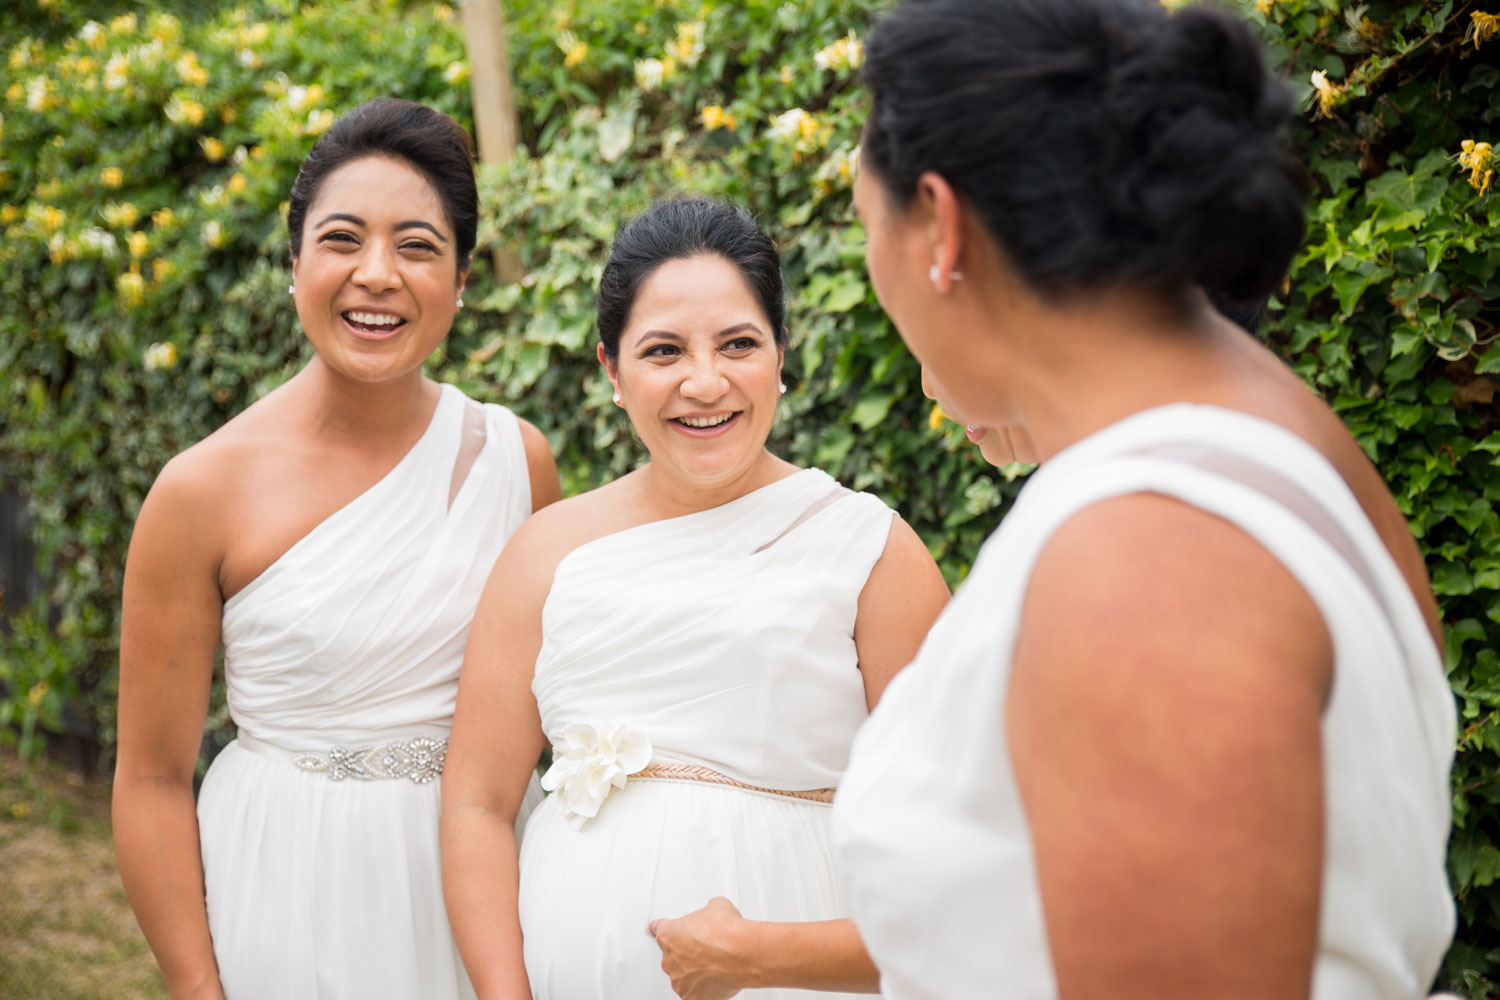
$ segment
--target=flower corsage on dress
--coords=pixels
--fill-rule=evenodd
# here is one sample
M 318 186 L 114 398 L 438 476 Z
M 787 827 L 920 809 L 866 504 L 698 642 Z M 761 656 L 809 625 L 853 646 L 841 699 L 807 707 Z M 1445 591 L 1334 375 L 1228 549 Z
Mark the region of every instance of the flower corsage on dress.
M 650 761 L 653 750 L 650 741 L 624 724 L 616 722 L 573 722 L 564 727 L 562 742 L 554 747 L 554 761 L 540 782 L 542 789 L 557 794 L 563 814 L 575 828 L 581 829 L 586 821 L 595 816 L 612 789 L 624 788 L 628 776 L 643 770 Z

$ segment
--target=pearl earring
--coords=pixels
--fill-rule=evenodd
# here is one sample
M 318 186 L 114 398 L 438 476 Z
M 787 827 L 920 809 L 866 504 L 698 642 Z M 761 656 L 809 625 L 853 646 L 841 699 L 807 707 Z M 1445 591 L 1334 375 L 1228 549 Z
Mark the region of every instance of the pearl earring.
M 289 294 L 295 294 L 295 287 L 294 283 L 289 285 L 287 290 Z
M 463 298 L 459 297 L 456 302 L 456 307 L 461 309 L 464 305 Z
M 941 273 L 938 266 L 935 264 L 930 267 L 928 276 L 930 281 L 936 286 L 939 281 Z M 957 270 L 952 270 L 949 274 L 951 280 L 956 282 L 962 280 L 963 276 L 961 272 Z
M 616 393 L 612 396 L 614 404 L 621 404 L 621 398 L 620 394 Z
M 784 382 L 779 385 L 779 393 L 782 394 L 786 393 L 787 387 Z

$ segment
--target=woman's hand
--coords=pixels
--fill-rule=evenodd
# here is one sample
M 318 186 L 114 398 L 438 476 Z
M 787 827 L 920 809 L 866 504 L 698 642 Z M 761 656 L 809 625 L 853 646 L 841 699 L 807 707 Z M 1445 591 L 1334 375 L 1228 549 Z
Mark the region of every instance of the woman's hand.
M 752 969 L 747 961 L 746 946 L 752 925 L 727 898 L 715 897 L 703 908 L 675 919 L 659 918 L 650 922 L 648 929 L 663 952 L 662 969 L 669 977 L 674 991 L 684 1000 L 726 1000 L 751 985 L 747 977 Z

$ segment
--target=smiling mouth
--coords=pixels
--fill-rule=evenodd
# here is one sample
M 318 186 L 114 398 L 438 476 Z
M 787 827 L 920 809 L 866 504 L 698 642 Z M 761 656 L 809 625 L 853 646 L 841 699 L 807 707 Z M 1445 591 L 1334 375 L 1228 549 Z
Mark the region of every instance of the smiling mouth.
M 708 416 L 689 416 L 670 418 L 670 422 L 674 423 L 687 432 L 699 434 L 710 434 L 723 430 L 729 425 L 735 422 L 740 415 L 741 411 L 730 411 Z
M 359 310 L 350 310 L 340 314 L 344 321 L 351 327 L 358 332 L 380 335 L 392 333 L 405 325 L 407 321 L 403 317 L 390 313 Z

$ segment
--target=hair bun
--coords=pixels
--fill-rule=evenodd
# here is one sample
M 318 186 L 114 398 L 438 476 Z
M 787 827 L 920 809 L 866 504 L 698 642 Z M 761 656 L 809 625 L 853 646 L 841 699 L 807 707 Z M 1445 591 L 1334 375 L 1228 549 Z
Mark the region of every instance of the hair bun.
M 1304 176 L 1283 135 L 1295 107 L 1288 92 L 1263 67 L 1260 46 L 1246 25 L 1223 11 L 1191 6 L 1171 15 L 1148 36 L 1138 36 L 1113 62 L 1106 80 L 1103 158 L 1109 208 L 1116 228 L 1140 241 L 1139 277 L 1164 285 L 1197 284 L 1211 291 L 1249 300 L 1274 291 L 1303 236 Z

